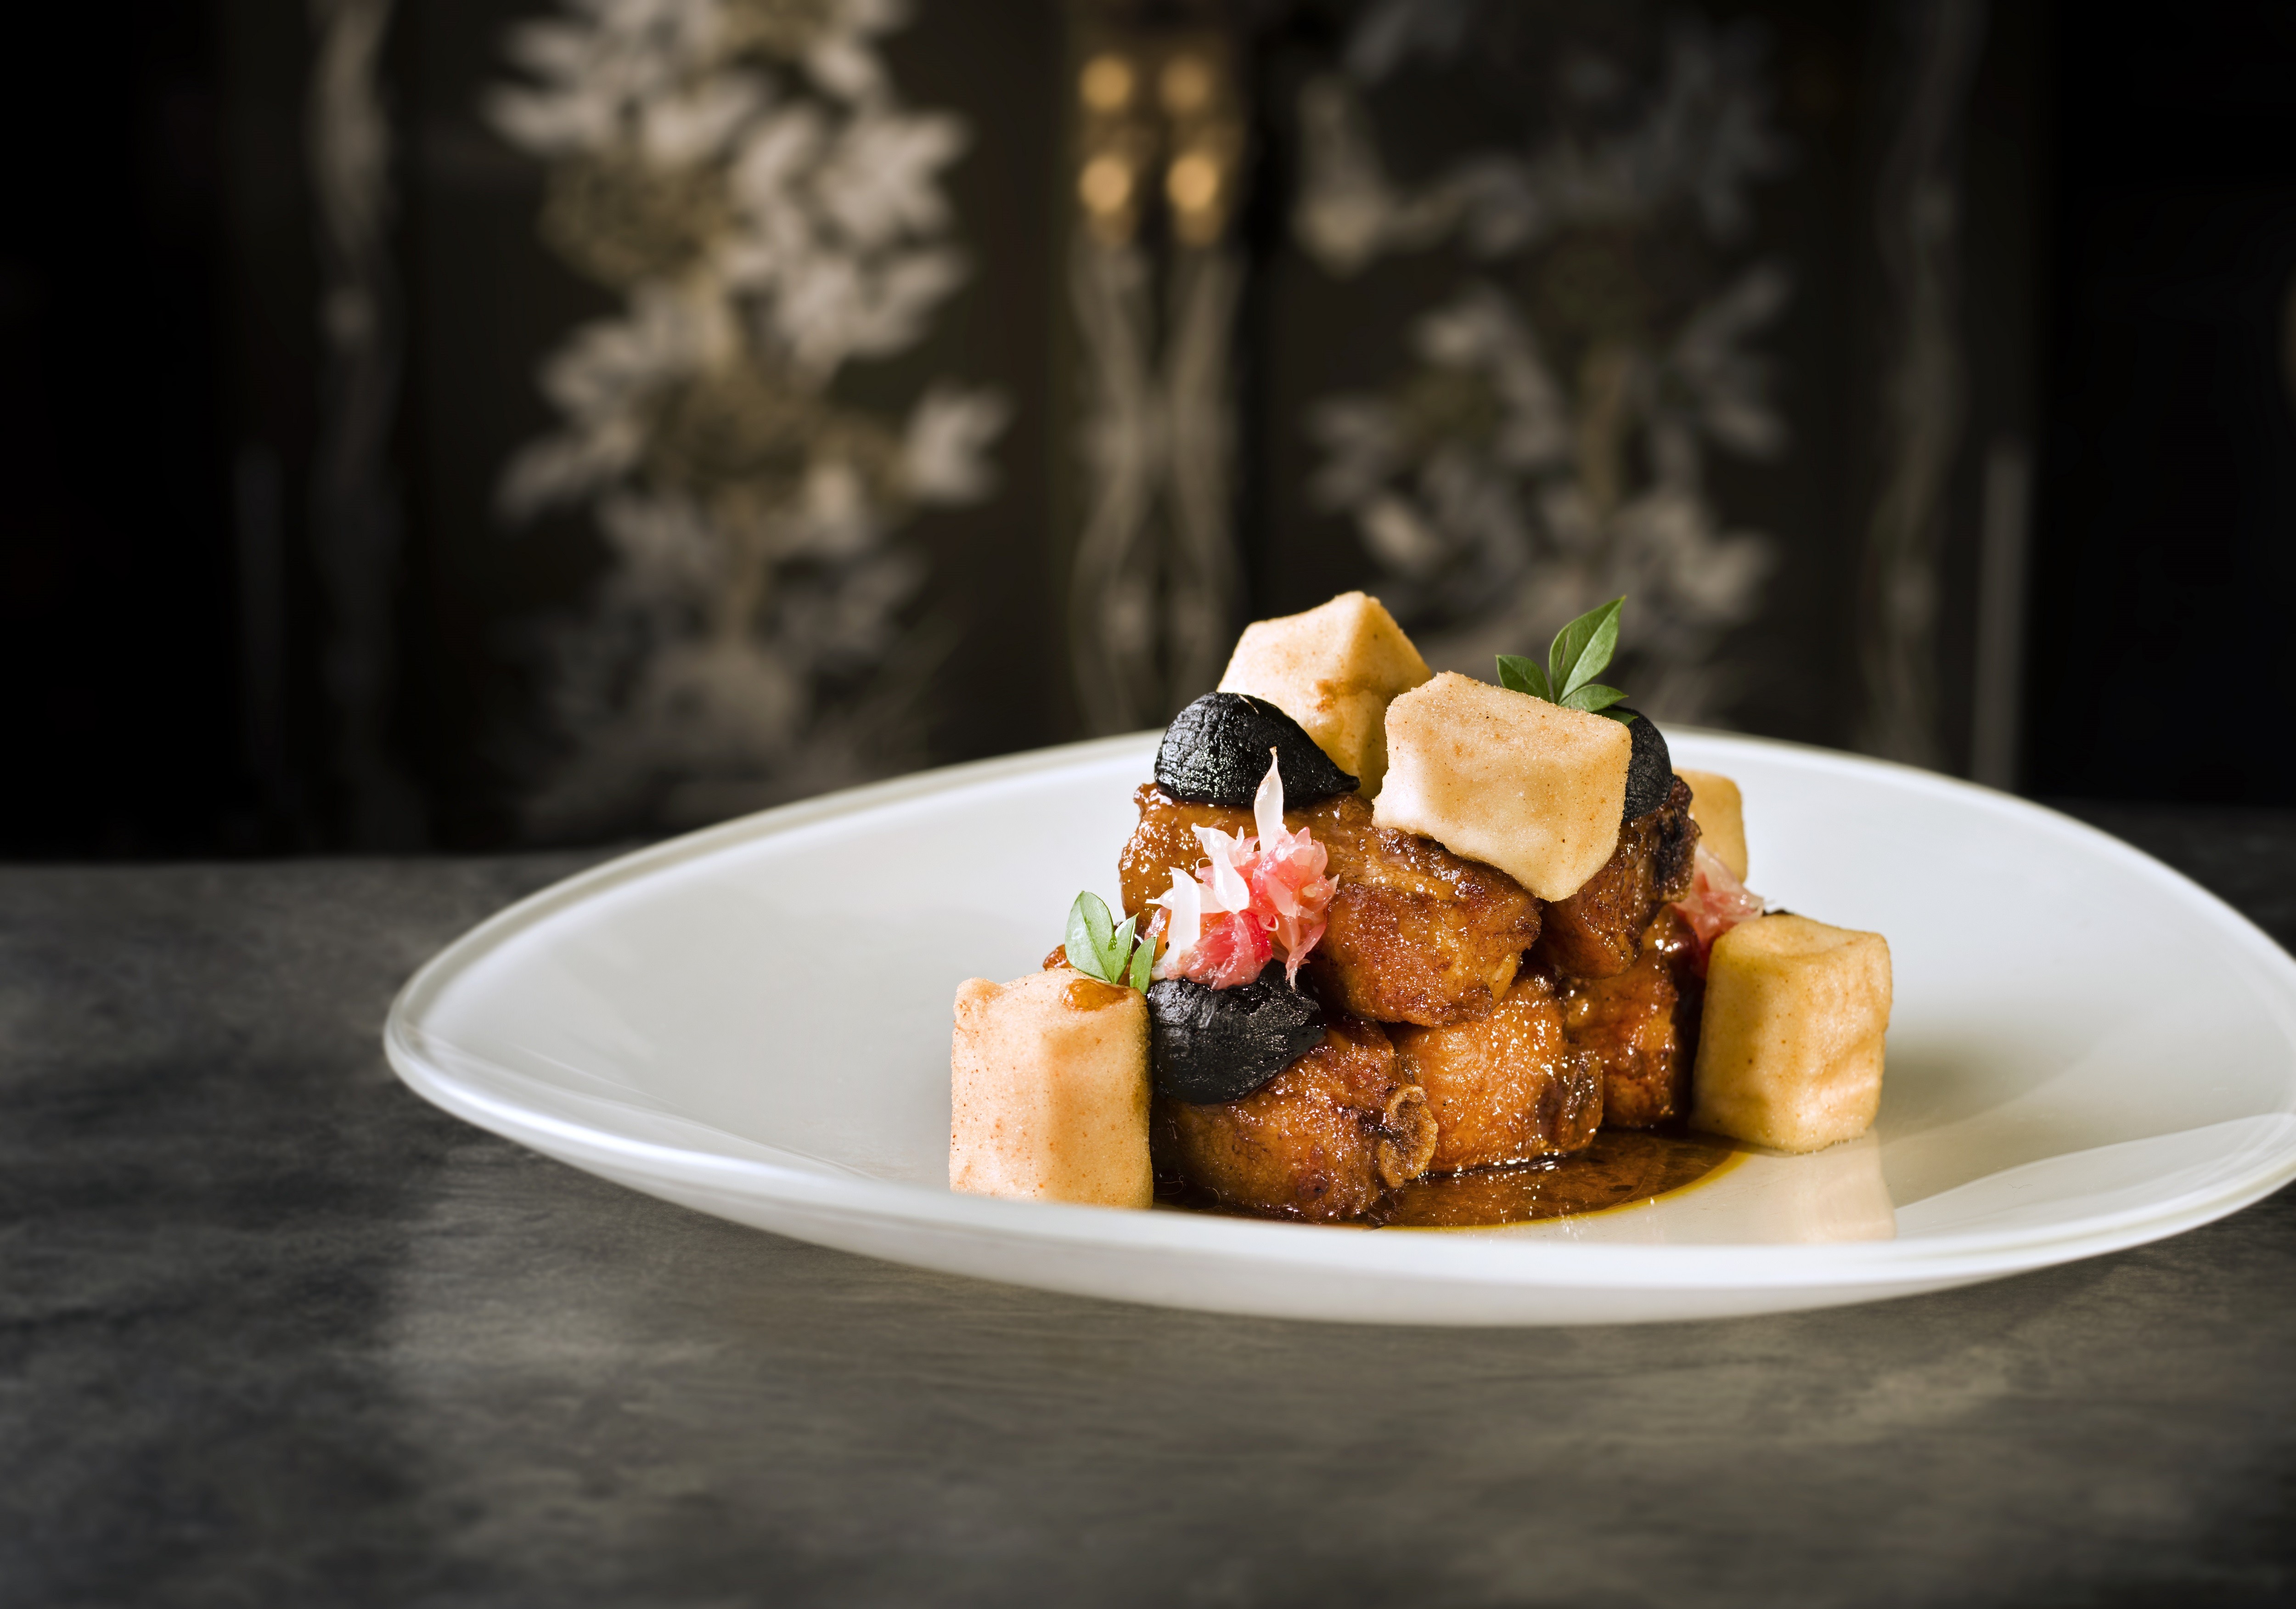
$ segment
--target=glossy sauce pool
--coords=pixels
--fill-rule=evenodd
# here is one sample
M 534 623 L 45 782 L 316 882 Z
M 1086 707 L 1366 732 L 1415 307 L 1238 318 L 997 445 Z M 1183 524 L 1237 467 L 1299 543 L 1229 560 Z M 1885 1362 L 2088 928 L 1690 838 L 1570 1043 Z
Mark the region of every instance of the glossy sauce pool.
M 1605 1129 L 1599 1130 L 1590 1148 L 1578 1154 L 1412 1181 L 1396 1193 L 1380 1211 L 1350 1227 L 1439 1229 L 1499 1226 L 1574 1216 L 1637 1205 L 1714 1178 L 1726 1171 L 1746 1153 L 1730 1141 L 1685 1130 Z M 1241 1216 L 1195 1193 L 1177 1193 L 1160 1184 L 1157 1205 Z
M 1576 1155 L 1413 1181 L 1402 1187 L 1374 1221 L 1387 1227 L 1452 1228 L 1529 1222 L 1606 1211 L 1642 1203 L 1718 1176 L 1745 1153 L 1727 1140 L 1686 1131 L 1601 1129 L 1587 1150 Z

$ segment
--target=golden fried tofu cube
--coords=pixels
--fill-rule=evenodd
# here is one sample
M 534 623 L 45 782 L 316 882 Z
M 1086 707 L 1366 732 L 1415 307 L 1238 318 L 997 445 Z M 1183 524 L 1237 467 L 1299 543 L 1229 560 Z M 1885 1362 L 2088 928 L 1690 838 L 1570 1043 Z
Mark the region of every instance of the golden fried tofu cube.
M 1742 924 L 1718 938 L 1711 950 L 1693 1081 L 1693 1123 L 1700 1128 L 1790 1153 L 1816 1151 L 1866 1131 L 1879 1107 L 1891 993 L 1890 957 L 1881 934 L 1839 929 L 1800 915 L 1769 915 Z
M 1341 768 L 1357 776 L 1365 797 L 1377 794 L 1387 767 L 1384 713 L 1391 699 L 1430 680 L 1431 673 L 1415 647 L 1377 599 L 1352 591 L 1300 614 L 1252 623 L 1246 628 L 1218 684 L 1218 691 L 1259 696 L 1292 715 Z
M 1734 781 L 1718 773 L 1680 768 L 1675 773 L 1692 791 L 1691 816 L 1701 829 L 1700 841 L 1720 859 L 1742 883 L 1747 879 L 1749 864 L 1741 792 Z
M 1062 966 L 1000 985 L 980 979 L 967 981 L 956 991 L 952 1060 L 951 1188 L 973 1194 L 1145 1209 L 1154 1193 L 1149 1147 L 1148 1020 L 1144 997 L 1136 990 L 1108 985 Z
M 1391 702 L 1386 717 L 1389 774 L 1374 807 L 1376 825 L 1432 838 L 1456 855 L 1492 865 L 1546 901 L 1568 899 L 1610 859 L 1619 842 L 1632 742 L 1627 725 L 1447 671 Z

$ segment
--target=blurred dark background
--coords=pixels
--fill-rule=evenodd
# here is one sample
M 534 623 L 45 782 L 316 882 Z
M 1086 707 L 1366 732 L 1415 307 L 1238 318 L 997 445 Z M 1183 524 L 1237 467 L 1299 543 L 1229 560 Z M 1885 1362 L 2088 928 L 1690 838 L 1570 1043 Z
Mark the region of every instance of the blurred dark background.
M 150 0 L 43 12 L 37 41 L 0 57 L 12 203 L 0 212 L 0 630 L 11 752 L 0 856 L 120 857 L 481 848 L 644 836 L 898 770 L 1154 724 L 1212 680 L 1240 623 L 1361 585 L 1393 604 L 1436 661 L 1482 672 L 1595 601 L 1628 592 L 1627 685 L 1661 716 L 1858 748 L 2053 798 L 2296 805 L 2296 751 L 2274 740 L 2296 696 L 2283 620 L 2296 553 L 2296 7 L 2206 2 L 2161 12 L 1961 0 L 1654 5 L 1414 0 L 1214 5 L 919 0 L 906 13 L 824 0 L 684 0 L 651 8 L 533 0 Z

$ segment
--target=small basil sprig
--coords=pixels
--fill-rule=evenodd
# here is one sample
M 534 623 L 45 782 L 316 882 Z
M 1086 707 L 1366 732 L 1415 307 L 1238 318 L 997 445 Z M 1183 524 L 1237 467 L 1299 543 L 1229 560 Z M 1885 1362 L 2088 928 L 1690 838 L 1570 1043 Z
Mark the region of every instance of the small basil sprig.
M 1145 991 L 1150 982 L 1154 956 L 1152 943 L 1135 936 L 1136 917 L 1128 917 L 1120 926 L 1114 924 L 1111 909 L 1100 896 L 1086 891 L 1078 896 L 1069 915 L 1064 951 L 1070 965 L 1081 973 L 1113 985 Z
M 1545 669 L 1529 657 L 1497 655 L 1498 676 L 1502 685 L 1570 709 L 1603 715 L 1626 725 L 1635 719 L 1634 713 L 1610 709 L 1628 696 L 1624 692 L 1593 681 L 1608 665 L 1617 646 L 1623 595 L 1572 620 L 1554 638 Z

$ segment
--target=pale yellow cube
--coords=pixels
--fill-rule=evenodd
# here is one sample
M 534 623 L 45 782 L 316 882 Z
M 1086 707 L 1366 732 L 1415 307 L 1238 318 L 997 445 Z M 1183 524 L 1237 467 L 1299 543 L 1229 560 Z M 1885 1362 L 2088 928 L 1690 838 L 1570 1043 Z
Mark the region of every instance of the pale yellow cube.
M 1791 1153 L 1811 1152 L 1866 1132 L 1879 1109 L 1892 974 L 1887 941 L 1879 934 L 1840 929 L 1798 915 L 1773 914 L 1740 924 L 1717 939 L 1711 952 L 1693 1079 L 1693 1123 L 1699 1128 Z
M 1719 774 L 1691 769 L 1677 769 L 1676 775 L 1692 790 L 1691 815 L 1701 829 L 1701 841 L 1742 883 L 1747 879 L 1749 864 L 1741 792 L 1734 781 Z
M 1628 726 L 1447 671 L 1390 703 L 1386 720 L 1390 770 L 1373 812 L 1377 825 L 1433 838 L 1455 854 L 1496 866 L 1544 900 L 1567 899 L 1611 858 L 1617 846 L 1632 746 Z
M 1292 715 L 1341 768 L 1357 776 L 1365 797 L 1378 793 L 1387 766 L 1384 713 L 1391 699 L 1430 680 L 1431 673 L 1415 647 L 1377 599 L 1352 591 L 1301 614 L 1256 622 L 1245 628 L 1218 689 L 1262 698 Z
M 955 1006 L 949 1178 L 952 1189 L 981 1194 L 1145 1209 L 1154 1192 L 1149 1150 L 1148 1021 L 1144 998 L 1137 990 L 1102 983 L 1063 966 L 1001 985 L 976 978 L 959 986 Z

